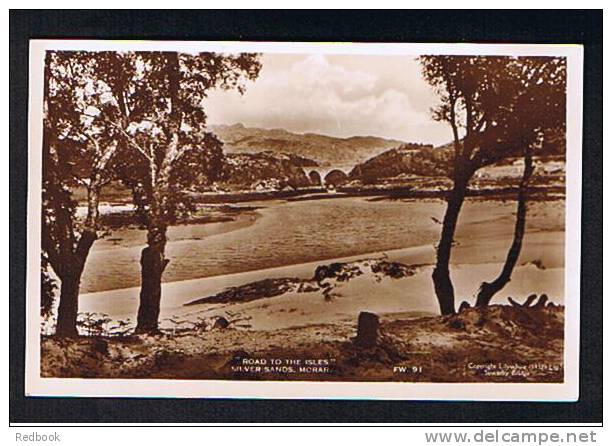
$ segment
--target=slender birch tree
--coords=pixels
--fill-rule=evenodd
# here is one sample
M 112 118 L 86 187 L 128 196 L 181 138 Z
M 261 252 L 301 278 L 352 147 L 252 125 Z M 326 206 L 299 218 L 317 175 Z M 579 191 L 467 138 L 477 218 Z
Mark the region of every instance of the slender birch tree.
M 116 131 L 101 123 L 95 123 L 86 115 L 94 105 L 99 104 L 101 92 L 95 78 L 97 61 L 94 55 L 82 52 L 47 52 L 45 59 L 44 104 L 43 118 L 42 247 L 45 259 L 61 281 L 56 332 L 60 336 L 77 336 L 78 298 L 82 273 L 92 244 L 98 238 L 99 224 L 99 203 L 101 190 L 110 179 L 108 167 L 117 150 Z M 86 192 L 86 208 L 84 218 L 78 216 L 75 192 L 80 189 Z
M 136 333 L 157 333 L 160 308 L 162 275 L 169 262 L 165 255 L 168 226 L 174 222 L 178 213 L 185 209 L 189 201 L 185 190 L 196 181 L 198 176 L 219 174 L 222 157 L 222 146 L 219 140 L 206 129 L 205 99 L 212 88 L 235 89 L 244 93 L 246 81 L 253 80 L 258 76 L 261 67 L 256 54 L 225 55 L 213 53 L 141 52 L 106 52 L 99 56 L 99 74 L 101 81 L 105 84 L 110 106 L 96 113 L 96 118 L 117 130 L 121 147 L 120 163 L 117 169 L 122 180 L 138 193 L 138 203 L 147 231 L 147 244 L 141 254 L 141 286 Z
M 442 231 L 436 251 L 436 262 L 432 277 L 436 294 L 442 315 L 455 313 L 455 296 L 449 268 L 454 237 L 460 212 L 465 199 L 469 183 L 476 171 L 512 156 L 525 155 L 525 169 L 519 190 L 517 219 L 514 238 L 502 271 L 495 281 L 483 282 L 478 298 L 478 305 L 487 305 L 495 293 L 509 281 L 520 252 L 525 225 L 527 184 L 532 173 L 532 160 L 531 151 L 537 148 L 546 130 L 565 128 L 565 108 L 566 62 L 564 58 L 546 57 L 454 56 L 421 56 L 420 61 L 424 78 L 435 90 L 441 102 L 433 111 L 434 119 L 449 123 L 453 137 L 454 160 L 451 175 L 453 185 L 446 197 L 447 206 L 442 224 Z

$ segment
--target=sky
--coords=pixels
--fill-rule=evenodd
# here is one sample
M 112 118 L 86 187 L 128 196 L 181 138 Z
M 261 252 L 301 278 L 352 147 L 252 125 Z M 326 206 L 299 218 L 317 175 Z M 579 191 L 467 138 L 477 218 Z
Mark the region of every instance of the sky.
M 332 55 L 310 54 L 264 54 L 261 59 L 262 69 L 258 78 L 253 82 L 248 82 L 245 94 L 241 96 L 237 91 L 212 91 L 207 101 L 208 122 L 213 125 L 241 123 L 248 127 L 281 128 L 298 133 L 317 133 L 340 137 L 369 135 L 402 140 L 408 142 L 432 143 L 436 145 L 447 143 L 452 137 L 449 125 L 432 121 L 430 109 L 437 104 L 437 98 L 429 85 L 422 79 L 418 62 L 410 56 Z

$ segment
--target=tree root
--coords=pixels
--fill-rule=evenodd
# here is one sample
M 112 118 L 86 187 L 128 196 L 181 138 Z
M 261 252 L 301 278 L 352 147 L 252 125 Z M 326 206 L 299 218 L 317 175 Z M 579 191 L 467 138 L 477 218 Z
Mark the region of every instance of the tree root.
M 524 303 L 520 303 L 516 301 L 511 297 L 508 297 L 508 300 L 511 305 L 518 308 L 523 308 L 542 309 L 545 307 L 547 302 L 549 298 L 546 294 L 542 294 L 539 298 L 536 294 L 530 294 L 526 299 Z M 533 302 L 538 299 L 534 305 Z

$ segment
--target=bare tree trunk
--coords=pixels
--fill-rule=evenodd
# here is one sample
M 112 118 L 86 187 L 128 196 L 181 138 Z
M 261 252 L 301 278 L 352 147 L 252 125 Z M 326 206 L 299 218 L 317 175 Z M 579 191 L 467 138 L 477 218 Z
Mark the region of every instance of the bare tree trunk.
M 147 245 L 141 253 L 141 281 L 140 300 L 137 319 L 136 333 L 155 333 L 159 332 L 158 321 L 160 312 L 162 275 L 169 261 L 165 258 L 166 236 L 168 223 L 166 213 L 171 165 L 168 161 L 168 151 L 166 153 L 160 169 L 153 158 L 149 159 L 150 175 L 150 207 L 147 222 Z
M 460 211 L 465 198 L 467 187 L 467 181 L 460 181 L 455 181 L 455 185 L 451 191 L 447 198 L 447 206 L 442 225 L 442 233 L 436 250 L 437 257 L 436 264 L 432 276 L 434 282 L 434 286 L 440 309 L 442 315 L 455 314 L 454 299 L 455 301 L 454 288 L 450 276 L 449 266 L 452 247 L 457 223 Z
M 146 197 L 146 193 L 143 186 L 139 184 L 135 184 L 131 186 L 133 203 L 136 208 L 135 211 L 136 219 L 139 224 L 146 226 L 147 222 Z
M 179 149 L 179 134 L 182 118 L 179 105 L 179 83 L 180 71 L 177 53 L 171 52 L 166 54 L 169 69 L 168 86 L 170 97 L 170 111 L 167 131 L 169 142 L 164 148 L 163 157 L 160 165 L 152 152 L 149 157 L 150 179 L 150 206 L 148 218 L 147 247 L 143 249 L 141 257 L 141 281 L 140 302 L 137 319 L 136 333 L 155 333 L 159 331 L 158 320 L 160 312 L 162 275 L 169 261 L 165 256 L 165 250 L 167 239 L 166 235 L 168 223 L 168 204 L 172 164 L 176 159 Z
M 99 185 L 95 183 L 88 188 L 88 211 L 84 224 L 84 228 L 73 251 L 71 247 L 69 252 L 55 254 L 50 258 L 53 269 L 60 275 L 61 283 L 56 336 L 78 337 L 77 323 L 78 309 L 78 300 L 81 279 L 87 257 L 93 244 L 97 238 L 97 226 L 99 215 L 98 205 L 99 201 Z M 100 181 L 100 172 L 107 164 L 101 164 L 100 170 L 91 176 L 94 181 Z M 68 226 L 69 221 L 64 224 L 64 230 L 72 235 L 72 228 Z M 64 245 L 72 245 L 71 238 L 67 237 Z M 107 154 L 106 160 L 110 159 L 111 154 Z
M 488 306 L 494 295 L 504 288 L 507 283 L 511 280 L 512 273 L 520 254 L 523 239 L 525 231 L 527 208 L 527 186 L 534 169 L 530 150 L 527 149 L 524 160 L 525 164 L 522 179 L 519 188 L 517 200 L 517 212 L 513 240 L 507 254 L 506 260 L 498 277 L 491 282 L 483 282 L 477 296 L 476 306 L 480 307 L 484 307 Z
M 155 161 L 151 161 L 151 189 L 150 208 L 147 225 L 147 246 L 141 252 L 141 281 L 140 300 L 137 319 L 136 333 L 157 333 L 161 299 L 161 287 L 162 275 L 169 261 L 165 256 L 165 249 L 167 241 L 167 224 L 164 212 L 167 195 L 169 173 L 170 169 L 165 165 L 158 171 Z
M 60 298 L 58 310 L 58 316 L 56 330 L 56 335 L 62 337 L 74 337 L 78 336 L 77 327 L 78 299 L 80 284 L 80 279 L 81 275 L 77 272 L 70 271 L 64 275 L 61 279 Z
M 58 307 L 58 316 L 56 330 L 56 335 L 64 337 L 74 337 L 78 336 L 77 324 L 78 308 L 78 300 L 80 289 L 80 283 L 86 260 L 92 245 L 97 238 L 97 234 L 95 231 L 87 230 L 82 233 L 75 252 L 70 259 L 61 259 L 64 264 L 63 268 L 58 268 L 62 273 L 60 277 L 61 281 L 59 306 Z
M 161 281 L 163 272 L 169 260 L 164 258 L 164 250 L 158 245 L 146 246 L 142 251 L 141 258 L 141 279 L 140 302 L 138 311 L 136 333 L 155 333 L 159 331 L 158 326 L 158 321 L 160 312 L 161 292 Z
M 72 337 L 78 336 L 77 324 L 78 308 L 78 300 L 81 279 L 87 257 L 93 244 L 97 238 L 97 225 L 99 214 L 98 210 L 99 196 L 99 185 L 95 182 L 88 188 L 88 210 L 83 230 L 74 248 L 74 234 L 71 217 L 67 216 L 58 220 L 57 224 L 61 226 L 64 239 L 61 243 L 63 247 L 58 253 L 53 249 L 48 250 L 49 257 L 51 265 L 59 276 L 61 280 L 60 296 L 59 301 L 56 335 Z M 100 175 L 98 171 L 92 179 L 98 182 Z M 61 210 L 58 212 L 66 212 Z

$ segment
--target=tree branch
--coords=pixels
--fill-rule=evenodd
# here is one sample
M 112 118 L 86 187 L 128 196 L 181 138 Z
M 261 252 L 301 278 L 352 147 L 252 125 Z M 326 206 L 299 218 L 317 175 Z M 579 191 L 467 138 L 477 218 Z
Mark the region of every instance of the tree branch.
M 129 145 L 130 145 L 143 155 L 149 162 L 153 162 L 153 158 L 140 146 L 133 141 L 133 136 L 128 133 L 124 130 L 122 126 L 110 120 L 106 121 L 119 130 L 119 131 L 124 137 Z

